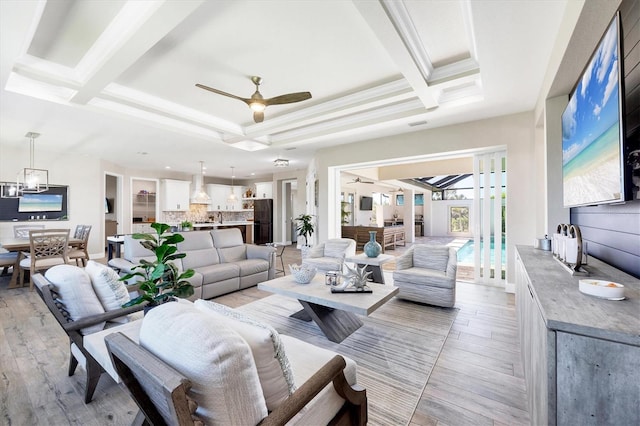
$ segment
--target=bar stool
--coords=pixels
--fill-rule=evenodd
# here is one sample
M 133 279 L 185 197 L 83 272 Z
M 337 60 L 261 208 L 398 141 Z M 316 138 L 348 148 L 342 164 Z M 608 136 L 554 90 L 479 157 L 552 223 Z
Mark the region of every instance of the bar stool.
M 266 243 L 265 245 L 273 247 L 276 249 L 276 267 L 275 272 L 277 277 L 278 273 L 281 273 L 284 275 L 286 275 L 284 264 L 282 256 L 286 247 L 286 245 L 284 244 L 272 243 Z M 278 258 L 280 259 L 281 267 L 281 269 L 277 268 L 277 264 Z
M 276 248 L 276 265 L 277 265 L 277 261 L 279 257 L 280 260 L 282 269 L 278 269 L 277 266 L 276 266 L 276 276 L 280 271 L 284 275 L 286 275 L 283 259 L 283 254 L 285 250 L 286 246 L 286 245 L 283 244 L 279 246 L 276 244 L 274 244 L 274 248 Z

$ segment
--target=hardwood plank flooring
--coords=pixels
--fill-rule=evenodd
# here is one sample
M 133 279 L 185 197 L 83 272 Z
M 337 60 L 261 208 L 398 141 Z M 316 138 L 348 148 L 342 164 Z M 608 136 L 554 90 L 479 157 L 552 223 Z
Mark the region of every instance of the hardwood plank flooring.
M 411 420 L 410 426 L 479 425 L 516 425 L 529 423 L 517 332 L 514 297 L 497 288 L 458 282 L 456 306 L 460 311 L 435 365 Z M 0 423 L 10 425 L 130 425 L 138 409 L 125 392 L 106 376 L 100 380 L 92 404 L 83 404 L 85 373 L 80 367 L 74 376 L 67 377 L 69 349 L 66 337 L 35 292 L 30 292 L 28 288 L 7 290 L 8 277 L 0 277 Z M 254 287 L 217 298 L 218 302 L 234 307 L 240 306 L 270 295 Z M 300 251 L 291 246 L 286 249 L 283 256 L 286 270 L 289 263 L 300 263 Z M 393 250 L 388 253 L 398 255 L 409 247 Z

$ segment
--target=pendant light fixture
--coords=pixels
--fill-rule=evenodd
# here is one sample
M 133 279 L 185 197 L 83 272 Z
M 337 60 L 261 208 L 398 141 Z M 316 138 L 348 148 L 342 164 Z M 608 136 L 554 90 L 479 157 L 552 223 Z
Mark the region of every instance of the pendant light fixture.
M 200 176 L 196 176 L 194 180 L 195 184 L 195 189 L 192 195 L 191 200 L 192 204 L 211 204 L 211 199 L 208 194 L 204 190 L 204 162 L 200 160 Z
M 279 157 L 275 159 L 273 163 L 275 167 L 280 168 L 288 167 L 289 165 L 289 160 L 281 158 L 279 154 L 278 156 Z
M 232 171 L 231 176 L 232 181 L 231 188 L 231 192 L 228 197 L 227 200 L 227 202 L 232 203 L 236 203 L 238 199 L 237 198 L 234 191 L 234 168 L 235 167 L 231 166 Z
M 48 182 L 48 170 L 34 168 L 34 163 L 35 139 L 39 137 L 40 133 L 28 132 L 25 136 L 29 138 L 30 146 L 30 163 L 29 167 L 26 167 L 17 175 L 16 188 L 18 195 L 29 193 L 41 193 L 46 191 L 49 189 Z

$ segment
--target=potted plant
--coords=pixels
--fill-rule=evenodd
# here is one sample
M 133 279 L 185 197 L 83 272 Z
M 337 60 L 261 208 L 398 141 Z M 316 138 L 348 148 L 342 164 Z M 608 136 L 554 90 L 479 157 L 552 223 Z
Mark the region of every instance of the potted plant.
M 139 296 L 124 304 L 123 307 L 129 307 L 147 301 L 151 307 L 171 300 L 175 297 L 186 298 L 194 294 L 193 286 L 186 280 L 194 275 L 194 269 L 188 269 L 180 273 L 173 261 L 185 257 L 186 253 L 177 253 L 177 243 L 184 241 L 184 237 L 177 233 L 164 235 L 171 227 L 163 223 L 152 223 L 151 227 L 156 231 L 156 235 L 141 233 L 132 234 L 132 239 L 139 239 L 141 245 L 155 254 L 156 258 L 153 262 L 142 259 L 139 265 L 132 268 L 135 272 L 123 276 L 120 280 L 125 281 L 135 277 L 142 278 L 137 283 L 139 287 Z
M 305 238 L 305 242 L 304 247 L 310 247 L 309 240 L 314 231 L 314 226 L 312 222 L 312 216 L 307 214 L 302 214 L 294 220 L 298 221 L 297 231 L 297 235 Z
M 348 211 L 349 203 L 345 201 L 341 201 L 341 224 L 344 225 L 348 225 L 349 221 L 350 212 Z
M 193 226 L 192 222 L 185 220 L 186 221 L 182 221 L 180 225 L 183 232 L 184 231 L 191 231 L 193 227 Z

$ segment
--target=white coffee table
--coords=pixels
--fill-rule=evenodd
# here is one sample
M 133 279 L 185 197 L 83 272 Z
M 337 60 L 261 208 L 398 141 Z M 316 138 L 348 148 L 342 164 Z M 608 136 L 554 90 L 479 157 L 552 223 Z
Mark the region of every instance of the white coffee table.
M 357 315 L 368 316 L 398 293 L 398 288 L 394 286 L 372 283 L 368 285 L 372 292 L 359 294 L 349 293 L 331 293 L 331 287 L 324 284 L 325 280 L 325 275 L 319 272 L 309 284 L 297 284 L 290 275 L 263 282 L 258 284 L 258 289 L 294 298 L 303 306 L 302 310 L 291 315 L 291 317 L 307 321 L 313 320 L 320 328 L 330 341 L 339 343 L 363 325 Z
M 392 260 L 395 259 L 395 256 L 386 254 L 380 254 L 374 258 L 366 256 L 367 255 L 363 253 L 354 256 L 346 257 L 345 260 L 347 262 L 352 262 L 356 263 L 360 267 L 367 265 L 367 271 L 372 271 L 372 276 L 373 282 L 385 284 L 384 275 L 381 268 L 383 264 Z

